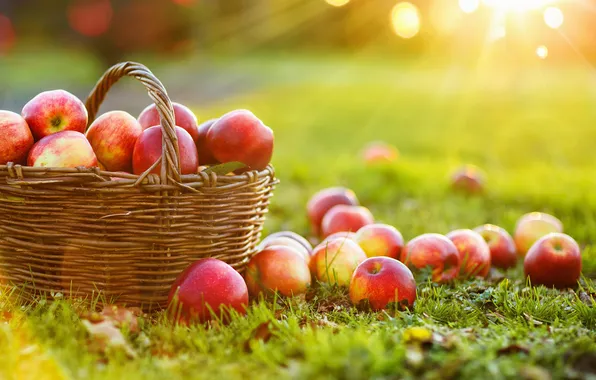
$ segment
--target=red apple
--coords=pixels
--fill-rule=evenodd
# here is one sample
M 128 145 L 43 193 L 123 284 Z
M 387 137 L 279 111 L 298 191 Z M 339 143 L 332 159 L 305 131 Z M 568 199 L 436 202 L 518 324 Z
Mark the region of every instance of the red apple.
M 455 244 L 459 254 L 461 266 L 461 273 L 463 277 L 486 277 L 490 271 L 491 261 L 490 249 L 488 245 L 480 234 L 474 231 L 467 229 L 454 230 L 445 236 Z
M 472 165 L 465 165 L 454 172 L 451 178 L 451 185 L 454 190 L 470 194 L 478 194 L 484 192 L 486 182 L 484 173 L 477 167 Z
M 319 281 L 342 286 L 348 286 L 352 275 L 357 266 L 367 258 L 365 253 L 355 242 L 349 239 L 343 239 L 339 238 L 322 243 L 314 248 L 310 263 L 310 270 L 313 277 Z
M 132 165 L 133 163 L 133 173 L 139 175 L 143 173 L 153 165 L 162 156 L 162 131 L 161 126 L 155 126 L 144 130 L 138 139 L 134 147 Z M 181 174 L 192 174 L 198 172 L 198 156 L 197 149 L 189 133 L 176 125 L 175 129 L 179 147 Z M 150 172 L 156 174 L 160 174 L 162 162 Z
M 355 194 L 352 190 L 342 187 L 335 187 L 324 189 L 314 194 L 307 203 L 307 212 L 313 233 L 318 237 L 320 234 L 321 223 L 324 216 L 332 207 L 342 204 L 347 205 L 359 205 L 359 202 Z
M 248 302 L 248 290 L 243 278 L 234 268 L 222 261 L 212 258 L 207 258 L 196 261 L 184 270 L 173 283 L 168 298 L 168 303 L 171 308 L 172 316 L 178 321 L 186 324 L 196 321 L 203 323 L 217 317 L 227 321 L 229 317 L 229 311 L 235 310 L 241 314 L 246 314 L 246 306 Z
M 207 144 L 217 161 L 222 163 L 238 161 L 246 165 L 251 170 L 262 170 L 266 168 L 270 161 L 272 156 L 274 143 L 274 135 L 272 130 L 268 127 L 252 113 L 247 110 L 238 110 L 227 113 L 220 118 L 209 128 L 207 134 Z
M 394 258 L 386 257 L 373 257 L 367 259 L 358 266 L 354 272 L 350 283 L 349 294 L 351 302 L 357 306 L 362 300 L 368 300 L 370 307 L 374 310 L 381 310 L 387 308 L 391 303 L 402 304 L 412 307 L 416 298 L 416 283 L 412 272 L 402 263 Z
M 367 145 L 364 149 L 362 153 L 363 158 L 365 163 L 369 164 L 386 163 L 391 163 L 397 160 L 398 156 L 398 151 L 394 146 L 387 144 L 383 142 L 372 142 Z
M 187 107 L 181 104 L 173 102 L 172 104 L 174 111 L 175 121 L 175 125 L 180 127 L 188 132 L 196 144 L 199 136 L 197 116 Z M 143 130 L 160 125 L 160 119 L 158 111 L 155 104 L 151 104 L 144 109 L 138 117 L 138 121 Z
M 356 233 L 352 232 L 342 231 L 341 232 L 337 232 L 330 235 L 325 238 L 320 244 L 331 240 L 340 238 L 341 239 L 349 239 L 355 242 L 356 242 Z
M 563 231 L 563 226 L 561 221 L 555 217 L 545 213 L 534 212 L 524 215 L 518 220 L 515 227 L 514 238 L 519 256 L 523 257 L 533 244 L 540 238 L 549 233 L 555 232 L 562 233 Z
M 132 159 L 134 147 L 143 130 L 137 120 L 128 113 L 121 111 L 112 111 L 102 115 L 93 122 L 87 131 L 86 136 L 94 150 L 99 160 L 108 171 L 119 172 L 132 172 Z
M 499 268 L 506 269 L 515 266 L 517 261 L 517 256 L 515 244 L 510 234 L 504 229 L 498 226 L 489 224 L 486 224 L 473 229 L 482 236 L 489 246 L 491 258 L 491 265 Z
M 398 260 L 404 245 L 404 240 L 402 235 L 395 227 L 384 224 L 370 224 L 359 229 L 354 238 L 367 255 L 368 257 L 383 256 L 387 256 Z
M 259 251 L 272 246 L 282 246 L 289 247 L 293 249 L 302 256 L 307 264 L 310 260 L 310 252 L 301 244 L 297 241 L 291 238 L 283 236 L 278 236 L 274 237 L 269 237 L 265 239 L 261 242 L 257 248 Z
M 576 286 L 581 274 L 582 264 L 580 249 L 575 240 L 569 236 L 561 233 L 549 233 L 534 243 L 528 252 L 524 260 L 524 274 L 530 278 L 532 285 L 544 285 L 549 287 L 564 288 Z
M 330 209 L 323 218 L 321 225 L 322 236 L 326 237 L 337 232 L 355 232 L 364 226 L 374 223 L 374 218 L 371 212 L 366 208 L 362 206 L 338 205 Z
M 88 114 L 84 104 L 77 97 L 66 91 L 62 90 L 54 90 L 40 93 L 27 103 L 22 110 L 22 115 L 28 125 L 35 140 L 37 141 L 49 135 L 63 131 L 73 131 L 84 133 L 86 129 L 88 121 Z
M 294 240 L 301 244 L 307 251 L 310 254 L 308 255 L 312 254 L 313 247 L 312 246 L 309 241 L 300 235 L 292 231 L 281 231 L 270 234 L 265 240 L 264 238 L 263 242 L 269 239 L 271 239 L 279 237 L 286 237 Z
M 442 235 L 434 233 L 427 233 L 419 236 L 408 242 L 402 252 L 400 260 L 410 268 L 422 269 L 428 267 L 432 269 L 432 281 L 439 283 L 443 283 L 448 282 L 456 278 L 460 269 L 460 260 L 458 250 L 451 240 Z
M 207 134 L 212 125 L 218 120 L 216 119 L 211 119 L 199 125 L 198 130 L 198 136 L 196 141 L 199 155 L 200 165 L 208 165 L 217 164 L 218 162 L 215 158 L 207 143 Z
M 0 110 L 0 136 L 3 136 L 0 140 L 0 165 L 4 165 L 9 162 L 20 164 L 24 164 L 26 160 L 29 151 L 34 144 L 34 140 L 30 130 L 24 118 L 13 112 Z
M 305 293 L 311 282 L 311 277 L 308 265 L 305 261 L 303 255 L 293 248 L 288 246 L 273 245 L 267 247 L 255 255 L 248 263 L 245 276 L 246 282 L 250 295 L 255 297 L 262 293 L 271 293 L 276 291 L 280 294 L 286 296 L 291 296 Z
M 45 137 L 35 143 L 29 152 L 27 162 L 27 166 L 44 167 L 58 167 L 65 168 L 88 167 L 86 168 L 98 167 L 98 163 L 97 158 L 89 142 L 82 133 L 73 131 L 62 131 Z

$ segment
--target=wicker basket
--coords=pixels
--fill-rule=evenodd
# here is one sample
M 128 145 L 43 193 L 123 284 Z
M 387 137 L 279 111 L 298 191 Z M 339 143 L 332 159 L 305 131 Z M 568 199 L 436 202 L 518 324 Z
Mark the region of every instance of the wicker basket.
M 0 280 L 20 286 L 27 297 L 40 293 L 50 294 L 59 292 L 67 296 L 83 296 L 88 299 L 114 300 L 148 310 L 164 308 L 171 284 L 184 268 L 197 259 L 208 257 L 221 259 L 241 271 L 255 250 L 276 181 L 272 166 L 262 171 L 252 171 L 233 176 L 204 172 L 181 176 L 172 104 L 162 84 L 146 67 L 138 63 L 126 62 L 111 67 L 101 78 L 87 100 L 90 123 L 94 120 L 100 105 L 111 86 L 124 76 L 132 76 L 143 83 L 159 112 L 163 131 L 163 147 L 161 175 L 148 174 L 149 170 L 140 176 L 89 169 L 26 167 L 10 163 L 0 166 Z

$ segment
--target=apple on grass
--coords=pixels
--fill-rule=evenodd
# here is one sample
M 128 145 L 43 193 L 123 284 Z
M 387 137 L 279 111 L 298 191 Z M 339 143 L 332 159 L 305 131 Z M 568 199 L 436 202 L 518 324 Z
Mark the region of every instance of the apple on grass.
M 527 253 L 524 260 L 524 271 L 526 276 L 530 278 L 532 285 L 544 285 L 550 287 L 560 288 L 575 287 L 580 279 L 582 267 L 582 262 L 580 249 L 576 241 L 568 235 L 561 233 L 549 233 L 535 242 Z
M 212 119 L 202 123 L 202 124 L 198 126 L 198 136 L 196 142 L 198 150 L 199 156 L 200 165 L 204 166 L 209 165 L 217 164 L 218 162 L 213 155 L 213 153 L 207 143 L 207 134 L 211 126 L 219 119 Z
M 219 118 L 208 130 L 206 138 L 207 145 L 216 160 L 221 163 L 234 162 L 241 162 L 248 167 L 235 171 L 237 174 L 249 170 L 264 170 L 270 162 L 273 153 L 274 143 L 274 135 L 272 130 L 268 127 L 250 111 L 241 109 L 230 112 Z
M 486 179 L 484 173 L 477 167 L 473 165 L 464 165 L 464 166 L 456 170 L 451 177 L 451 183 L 452 189 L 463 193 L 472 194 L 479 194 L 484 192 Z
M 352 275 L 357 266 L 367 258 L 363 250 L 352 240 L 343 238 L 339 238 L 322 243 L 315 247 L 310 262 L 310 270 L 313 278 L 321 282 L 342 286 L 349 286 Z
M 304 259 L 303 254 L 291 247 L 278 245 L 271 245 L 257 253 L 249 262 L 246 269 L 245 278 L 249 293 L 253 298 L 262 293 L 269 294 L 276 292 L 284 296 L 291 296 L 305 293 L 311 282 L 311 275 L 307 263 Z
M 504 269 L 510 268 L 516 265 L 517 259 L 516 247 L 512 237 L 506 230 L 498 226 L 490 224 L 485 224 L 485 225 L 477 227 L 473 230 L 480 234 L 488 244 L 491 257 L 491 266 Z
M 184 270 L 172 284 L 168 299 L 170 316 L 177 322 L 185 324 L 196 322 L 204 323 L 213 319 L 219 319 L 227 323 L 230 318 L 230 312 L 234 310 L 242 315 L 246 314 L 246 307 L 248 303 L 248 290 L 245 282 L 241 275 L 233 268 L 224 262 L 213 258 L 207 258 L 196 261 Z
M 461 275 L 464 277 L 486 277 L 490 271 L 491 263 L 491 256 L 489 246 L 480 234 L 474 231 L 467 229 L 453 230 L 445 236 L 455 244 L 459 254 L 461 266 Z
M 324 189 L 314 194 L 309 200 L 307 204 L 307 212 L 312 231 L 316 236 L 320 236 L 321 223 L 324 216 L 331 208 L 337 205 L 359 205 L 359 202 L 355 194 L 352 190 L 342 187 L 334 187 L 330 188 Z
M 460 270 L 460 258 L 457 248 L 452 241 L 443 235 L 432 233 L 427 233 L 419 236 L 408 242 L 404 248 L 399 260 L 409 267 L 419 269 L 430 268 L 432 272 L 432 281 L 439 283 L 445 283 L 454 280 L 457 276 Z
M 89 141 L 99 160 L 108 171 L 116 172 L 120 171 L 125 172 L 132 172 L 132 159 L 134 147 L 143 130 L 137 120 L 129 114 L 123 111 L 112 111 L 102 115 L 93 122 L 87 131 L 86 136 Z
M 307 264 L 310 260 L 310 252 L 301 244 L 297 241 L 291 238 L 284 236 L 277 236 L 275 237 L 269 237 L 265 239 L 258 245 L 257 250 L 260 251 L 266 248 L 273 246 L 283 246 L 292 248 L 297 253 L 304 259 Z
M 380 141 L 376 141 L 368 144 L 363 150 L 362 155 L 365 162 L 370 165 L 374 164 L 383 163 L 391 163 L 397 160 L 399 154 L 397 149 L 393 146 L 389 144 Z
M 134 174 L 139 175 L 143 173 L 151 167 L 162 155 L 162 130 L 161 126 L 155 126 L 144 130 L 136 142 L 133 150 L 132 163 Z M 193 174 L 198 172 L 198 155 L 196 146 L 189 133 L 185 130 L 176 126 L 175 130 L 178 142 L 180 157 L 180 164 L 181 174 Z M 161 171 L 161 162 L 150 172 L 159 175 Z
M 73 131 L 84 133 L 87 127 L 88 119 L 88 113 L 83 102 L 69 92 L 62 90 L 54 90 L 40 93 L 28 102 L 24 107 L 22 111 L 22 115 L 28 125 L 35 140 L 38 141 L 45 137 L 58 132 L 65 131 Z
M 380 310 L 388 308 L 391 304 L 412 307 L 416 298 L 416 283 L 412 272 L 402 263 L 394 258 L 381 256 L 368 258 L 359 265 L 354 272 L 350 283 L 349 294 L 351 302 L 355 305 L 359 305 L 365 299 L 373 310 Z
M 17 164 L 25 164 L 28 153 L 34 143 L 34 140 L 30 130 L 24 118 L 13 112 L 0 110 L 0 136 L 3 136 L 0 140 L 0 165 L 4 165 L 9 162 Z
M 562 233 L 563 231 L 563 225 L 561 221 L 555 217 L 545 213 L 537 212 L 533 212 L 524 215 L 517 221 L 514 234 L 514 239 L 518 253 L 522 258 L 534 243 L 543 236 L 553 232 Z
M 52 134 L 45 137 L 35 143 L 29 152 L 27 162 L 27 166 L 42 167 L 52 167 L 69 168 L 84 167 L 89 168 L 98 167 L 98 160 L 89 142 L 82 133 L 68 130 Z
M 302 245 L 306 250 L 309 254 L 309 256 L 312 254 L 313 248 L 310 242 L 302 236 L 292 231 L 278 231 L 267 236 L 262 242 L 264 242 L 270 239 L 274 239 L 278 237 L 286 237 L 296 241 Z
M 402 235 L 395 227 L 384 224 L 369 224 L 358 230 L 354 237 L 355 240 L 369 257 L 382 256 L 387 256 L 398 260 L 404 245 L 404 240 Z
M 356 242 L 356 233 L 352 232 L 344 231 L 340 231 L 342 232 L 337 232 L 330 235 L 325 238 L 320 244 L 324 243 L 331 240 L 339 238 L 340 239 L 349 239 L 355 242 Z
M 172 104 L 174 111 L 175 121 L 175 125 L 180 127 L 188 132 L 196 144 L 199 137 L 198 123 L 197 118 L 193 112 L 187 107 L 174 101 Z M 161 124 L 158 110 L 155 104 L 151 104 L 144 109 L 138 117 L 138 121 L 143 130 L 156 126 Z
M 321 226 L 322 235 L 325 237 L 338 232 L 356 232 L 361 228 L 367 225 L 374 223 L 374 218 L 371 212 L 366 208 L 362 206 L 342 205 L 337 205 L 330 209 L 323 218 Z

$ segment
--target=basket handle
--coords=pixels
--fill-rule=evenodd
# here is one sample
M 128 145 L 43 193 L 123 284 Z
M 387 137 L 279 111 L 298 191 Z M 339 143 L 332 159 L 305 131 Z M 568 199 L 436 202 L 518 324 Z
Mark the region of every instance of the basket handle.
M 165 88 L 162 84 L 147 67 L 139 63 L 133 62 L 124 62 L 115 65 L 108 69 L 98 81 L 88 97 L 86 102 L 86 106 L 89 116 L 89 124 L 91 124 L 95 119 L 100 106 L 110 88 L 120 79 L 125 76 L 131 76 L 143 83 L 148 91 L 148 95 L 152 99 L 156 106 L 159 114 L 162 131 L 162 145 L 161 168 L 160 178 L 162 184 L 175 183 L 180 183 L 180 156 L 175 128 L 175 119 L 173 107 L 170 99 Z M 145 178 L 155 165 L 141 175 L 141 178 Z

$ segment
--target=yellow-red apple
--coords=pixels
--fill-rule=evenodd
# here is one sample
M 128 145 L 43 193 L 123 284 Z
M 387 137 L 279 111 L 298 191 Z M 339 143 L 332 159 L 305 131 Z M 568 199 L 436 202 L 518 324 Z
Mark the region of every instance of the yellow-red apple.
M 544 285 L 549 287 L 564 288 L 576 286 L 581 274 L 582 264 L 580 248 L 575 240 L 571 237 L 565 234 L 559 233 L 549 233 L 541 238 L 533 244 L 524 259 L 524 274 L 530 278 L 532 285 Z
M 310 270 L 313 277 L 319 281 L 342 286 L 348 286 L 352 275 L 357 266 L 367 258 L 363 250 L 353 240 L 342 238 L 338 238 L 320 244 L 314 248 L 310 263 Z
M 88 121 L 88 113 L 82 101 L 72 94 L 63 90 L 54 90 L 42 92 L 29 101 L 24 107 L 22 111 L 22 115 L 28 125 L 35 140 L 37 141 L 49 135 L 63 131 L 73 131 L 84 133 L 86 129 Z
M 321 225 L 321 231 L 323 236 L 326 237 L 337 232 L 355 232 L 364 226 L 374 223 L 374 218 L 371 212 L 366 208 L 362 206 L 342 205 L 338 205 L 331 208 L 324 216 Z
M 385 224 L 370 224 L 364 226 L 358 230 L 354 237 L 355 240 L 369 257 L 382 256 L 387 256 L 398 260 L 404 245 L 404 240 L 402 235 L 395 227 Z
M 248 289 L 251 296 L 255 297 L 262 293 L 269 294 L 275 292 L 285 296 L 291 296 L 305 293 L 311 282 L 311 275 L 307 264 L 302 253 L 291 247 L 278 245 L 271 245 L 262 250 L 253 257 L 249 262 L 246 269 L 245 278 Z
M 491 263 L 491 259 L 490 250 L 488 245 L 481 235 L 474 231 L 467 229 L 459 229 L 451 232 L 446 235 L 455 245 L 459 254 L 461 266 L 461 275 L 464 277 L 486 277 L 490 271 Z
M 82 133 L 68 130 L 52 134 L 45 137 L 35 143 L 29 152 L 27 162 L 27 166 L 44 167 L 59 167 L 64 168 L 87 167 L 87 168 L 98 167 L 98 160 L 89 142 Z
M 208 129 L 207 136 L 207 145 L 217 161 L 222 163 L 233 162 L 237 161 L 245 164 L 247 168 L 242 169 L 238 172 L 249 170 L 262 170 L 266 168 L 270 161 L 273 153 L 274 143 L 274 135 L 272 130 L 268 127 L 250 111 L 241 109 L 230 112 L 222 116 Z
M 464 193 L 471 194 L 479 194 L 484 192 L 486 180 L 483 171 L 474 165 L 465 165 L 454 172 L 451 178 L 451 185 L 454 190 Z
M 143 173 L 153 165 L 162 156 L 162 131 L 161 126 L 154 126 L 143 131 L 135 144 L 132 157 L 133 173 L 139 175 Z M 185 130 L 176 126 L 175 129 L 178 142 L 180 157 L 180 164 L 181 174 L 192 174 L 198 172 L 198 155 L 196 146 L 189 133 Z M 162 162 L 161 162 L 150 172 L 156 174 L 160 174 Z
M 34 140 L 30 130 L 24 118 L 13 112 L 0 110 L 0 135 L 3 138 L 0 138 L 0 165 L 4 165 L 9 162 L 17 164 L 25 164 L 28 153 L 34 143 Z
M 273 239 L 279 237 L 286 237 L 294 240 L 301 244 L 311 256 L 313 248 L 310 242 L 302 236 L 292 231 L 279 231 L 274 233 L 273 233 L 268 236 L 263 241 L 263 242 L 269 239 Z
M 563 224 L 559 219 L 549 214 L 538 212 L 533 212 L 524 215 L 517 221 L 514 233 L 514 239 L 517 249 L 517 254 L 523 257 L 534 243 L 539 239 L 547 234 L 554 232 L 563 233 Z
M 289 247 L 293 249 L 303 257 L 307 264 L 310 260 L 310 252 L 301 244 L 297 241 L 289 237 L 283 236 L 276 236 L 274 237 L 268 237 L 261 242 L 257 248 L 259 251 L 272 246 L 284 246 Z
M 172 104 L 174 111 L 175 121 L 175 125 L 180 127 L 189 133 L 195 143 L 197 142 L 199 136 L 198 125 L 198 121 L 196 115 L 187 107 L 174 101 Z M 138 121 L 143 130 L 160 125 L 160 119 L 158 111 L 155 104 L 151 104 L 144 109 L 138 117 Z
M 351 301 L 355 306 L 359 304 L 366 299 L 373 310 L 382 310 L 393 304 L 404 306 L 412 307 L 416 298 L 416 283 L 413 275 L 409 268 L 399 261 L 390 257 L 373 257 L 367 259 L 360 264 L 354 272 L 350 283 L 349 294 Z
M 363 150 L 362 155 L 365 162 L 370 165 L 374 164 L 383 163 L 391 163 L 396 161 L 399 154 L 397 149 L 393 146 L 389 144 L 380 141 L 378 142 L 372 142 L 367 145 Z
M 330 188 L 324 189 L 314 194 L 307 203 L 307 212 L 312 231 L 316 236 L 320 236 L 321 223 L 324 216 L 331 208 L 337 205 L 359 205 L 359 202 L 355 194 L 352 190 L 342 187 L 334 187 Z
M 137 120 L 129 114 L 123 111 L 112 111 L 102 115 L 93 122 L 87 131 L 86 136 L 89 141 L 99 160 L 108 171 L 132 172 L 132 159 L 134 147 L 143 130 Z
M 172 284 L 168 299 L 170 316 L 177 322 L 185 324 L 196 322 L 203 323 L 217 317 L 225 322 L 229 321 L 229 311 L 234 310 L 242 315 L 246 314 L 246 307 L 248 303 L 248 290 L 244 279 L 234 268 L 222 261 L 212 258 L 207 258 L 196 261 L 184 270 Z
M 515 266 L 517 261 L 517 256 L 515 244 L 510 234 L 504 229 L 498 226 L 490 224 L 485 224 L 485 225 L 477 227 L 473 230 L 480 234 L 488 244 L 491 257 L 491 266 L 506 269 Z
M 432 271 L 432 281 L 439 283 L 443 283 L 448 282 L 456 278 L 460 269 L 460 260 L 458 251 L 453 242 L 443 235 L 432 233 L 427 233 L 419 236 L 408 242 L 402 251 L 400 261 L 412 268 L 423 269 L 429 267 Z

